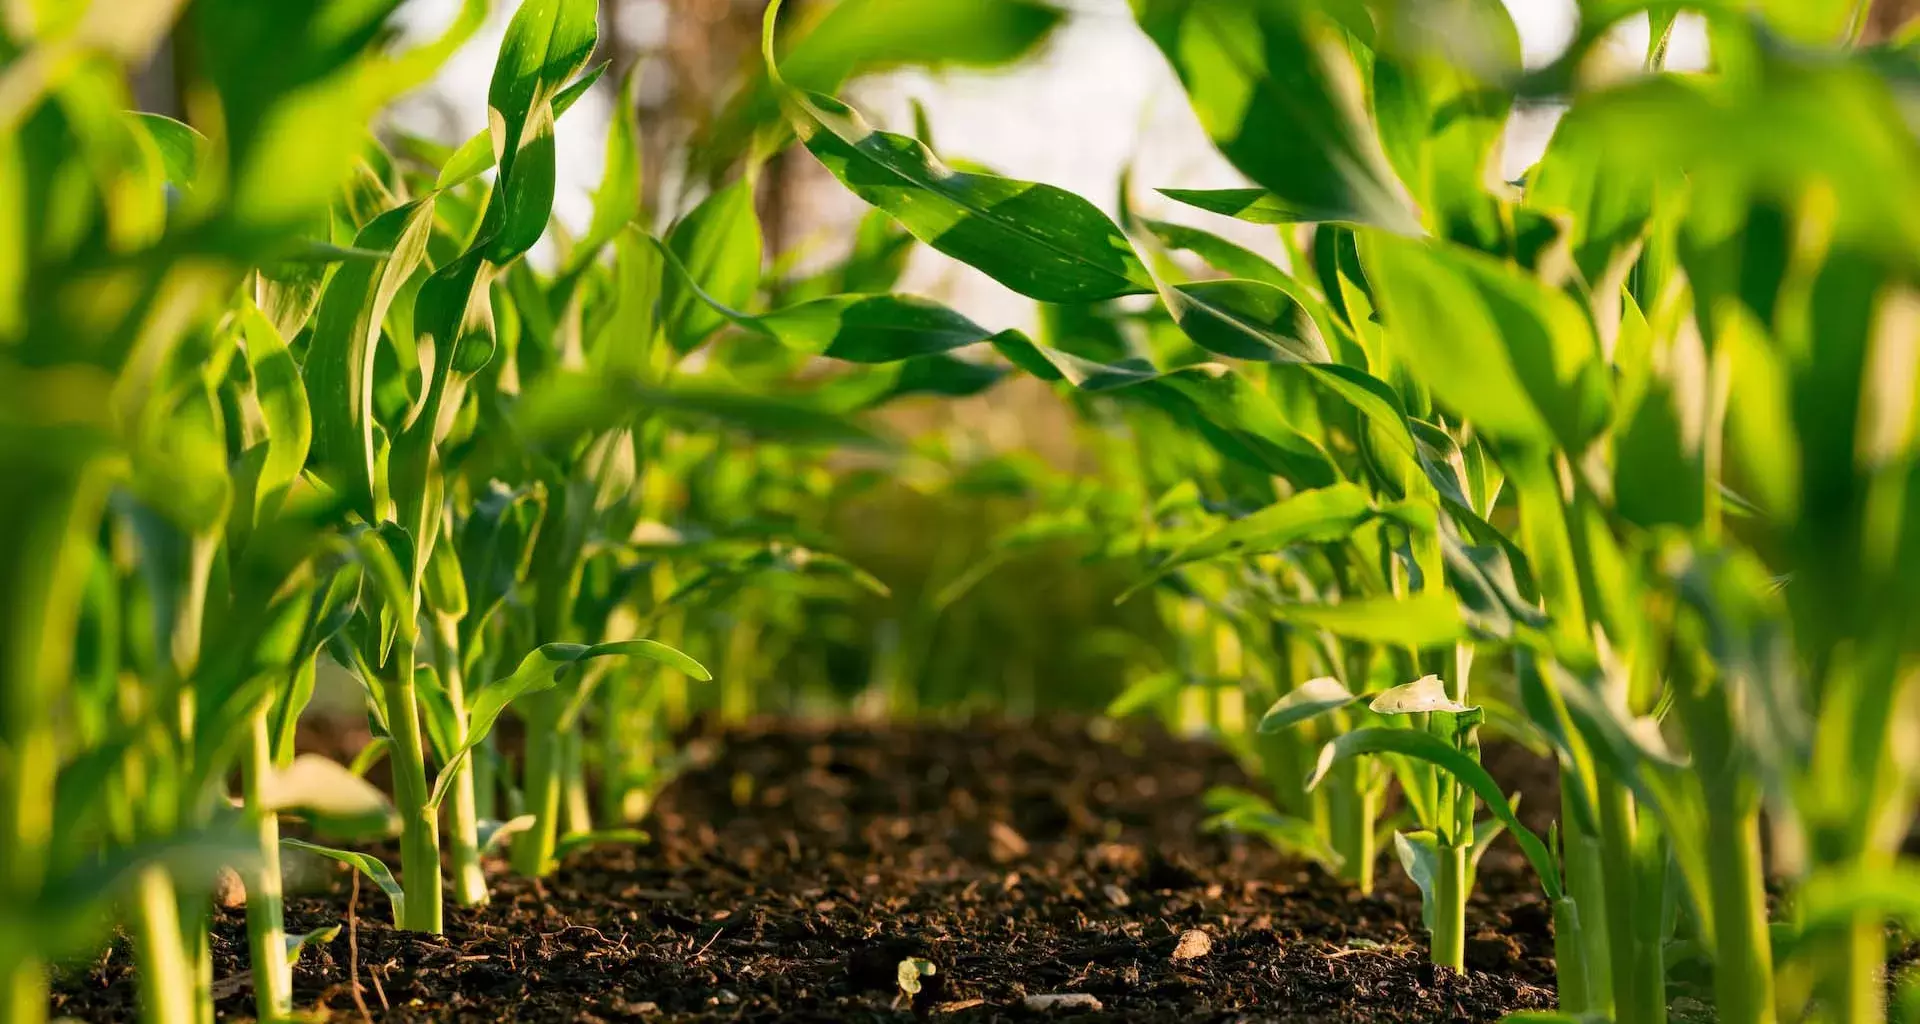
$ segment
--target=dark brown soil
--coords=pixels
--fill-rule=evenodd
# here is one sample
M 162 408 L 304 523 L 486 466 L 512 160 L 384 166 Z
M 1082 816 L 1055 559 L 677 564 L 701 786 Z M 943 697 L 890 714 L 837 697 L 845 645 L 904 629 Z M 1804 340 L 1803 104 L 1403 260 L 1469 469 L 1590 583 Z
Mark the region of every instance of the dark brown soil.
M 1106 1008 L 1091 1019 L 1137 1021 L 1481 1022 L 1553 1003 L 1549 915 L 1524 864 L 1504 841 L 1487 856 L 1470 913 L 1469 972 L 1458 976 L 1425 963 L 1417 894 L 1384 860 L 1380 892 L 1367 898 L 1247 837 L 1202 833 L 1200 796 L 1209 786 L 1249 784 L 1237 765 L 1213 747 L 1152 732 L 1056 721 L 1037 725 L 874 729 L 781 724 L 735 731 L 661 795 L 649 845 L 585 850 L 544 883 L 498 878 L 493 906 L 475 913 L 449 906 L 445 939 L 395 932 L 377 890 L 363 888 L 353 929 L 362 994 L 373 1019 L 400 1021 L 907 1021 L 920 1014 L 960 1022 L 1071 1016 L 1025 1010 L 1027 995 L 1086 993 Z M 133 1018 L 130 958 L 119 948 L 60 986 L 55 1011 L 93 1022 Z M 305 955 L 295 977 L 298 1002 L 338 1021 L 357 1020 L 348 932 Z M 220 911 L 215 951 L 222 1017 L 249 1016 L 243 916 Z M 347 920 L 347 896 L 290 898 L 289 927 L 298 932 Z M 907 956 L 925 957 L 938 968 L 913 1008 L 896 1000 L 895 968 Z M 1205 954 L 1176 960 L 1173 952 L 1190 929 L 1212 940 Z

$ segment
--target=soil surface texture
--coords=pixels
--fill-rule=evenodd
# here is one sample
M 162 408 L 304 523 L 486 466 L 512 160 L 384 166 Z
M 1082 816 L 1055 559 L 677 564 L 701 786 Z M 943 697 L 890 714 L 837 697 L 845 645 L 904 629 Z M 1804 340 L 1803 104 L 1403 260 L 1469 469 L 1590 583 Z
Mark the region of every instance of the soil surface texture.
M 1469 913 L 1468 971 L 1461 976 L 1426 963 L 1418 895 L 1396 867 L 1387 843 L 1377 893 L 1365 896 L 1251 837 L 1203 830 L 1202 794 L 1215 785 L 1255 786 L 1229 755 L 1149 728 L 1065 720 L 1005 725 L 874 727 L 769 723 L 694 743 L 692 764 L 662 793 L 647 827 L 650 843 L 578 850 L 541 883 L 497 875 L 492 906 L 466 911 L 449 901 L 444 937 L 391 929 L 385 897 L 361 885 L 350 928 L 307 950 L 295 972 L 298 1006 L 324 1020 L 567 1022 L 1116 1020 L 1114 1021 L 1487 1022 L 1519 1009 L 1551 1009 L 1554 999 L 1550 913 L 1525 862 L 1503 837 L 1484 859 Z M 132 960 L 123 943 L 69 972 L 57 985 L 55 1011 L 87 1022 L 136 1018 Z M 218 910 L 213 953 L 221 1019 L 248 1019 L 244 912 Z M 349 922 L 350 890 L 288 898 L 288 930 L 297 933 Z M 1550 768 L 1524 756 L 1489 757 L 1508 787 L 1551 794 Z M 902 996 L 897 976 L 903 959 L 930 962 L 919 996 Z M 1070 996 L 1038 1010 L 1030 997 Z

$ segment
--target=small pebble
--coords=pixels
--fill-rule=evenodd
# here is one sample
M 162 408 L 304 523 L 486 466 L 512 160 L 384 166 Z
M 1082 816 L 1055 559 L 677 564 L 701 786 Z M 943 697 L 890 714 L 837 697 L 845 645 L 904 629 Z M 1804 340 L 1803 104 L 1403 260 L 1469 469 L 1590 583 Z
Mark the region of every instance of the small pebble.
M 1116 885 L 1110 883 L 1103 886 L 1103 893 L 1115 907 L 1123 908 L 1130 905 L 1131 899 L 1125 890 Z
M 989 829 L 990 848 L 989 855 L 995 862 L 1002 863 L 1023 858 L 1029 854 L 1030 847 L 1026 839 L 1010 826 L 1003 822 L 995 821 L 990 824 Z
M 1046 1011 L 1066 1009 L 1080 1009 L 1098 1011 L 1103 1009 L 1103 1004 L 1093 995 L 1084 993 L 1030 995 L 1025 998 L 1024 1007 L 1031 1011 Z
M 1206 932 L 1196 929 L 1191 929 L 1182 933 L 1172 955 L 1173 961 L 1183 961 L 1196 959 L 1208 955 L 1212 949 L 1212 940 Z

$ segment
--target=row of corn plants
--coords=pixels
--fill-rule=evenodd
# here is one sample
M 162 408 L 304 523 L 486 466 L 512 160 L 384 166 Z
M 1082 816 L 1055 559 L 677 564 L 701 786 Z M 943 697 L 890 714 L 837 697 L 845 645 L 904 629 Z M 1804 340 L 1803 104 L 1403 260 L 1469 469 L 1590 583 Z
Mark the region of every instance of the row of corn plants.
M 468 908 L 488 901 L 484 854 L 504 840 L 515 872 L 539 876 L 581 843 L 628 839 L 672 761 L 664 731 L 702 707 L 739 717 L 757 709 L 754 684 L 824 606 L 883 585 L 822 547 L 820 525 L 837 487 L 828 453 L 888 443 L 854 416 L 908 393 L 973 394 L 1000 376 L 937 351 L 892 352 L 899 319 L 938 317 L 923 304 L 879 296 L 899 275 L 906 234 L 878 217 L 847 257 L 808 277 L 768 272 L 755 204 L 756 171 L 783 141 L 777 107 L 749 89 L 690 153 L 683 180 L 708 182 L 665 211 L 645 207 L 632 78 L 621 84 L 590 224 L 582 234 L 554 229 L 555 124 L 600 77 L 594 0 L 526 0 L 511 18 L 486 95 L 489 128 L 456 148 L 373 130 L 386 103 L 424 82 L 487 18 L 487 3 L 468 0 L 439 38 L 397 53 L 389 43 L 397 1 L 14 4 L 0 27 L 0 461 L 10 482 L 0 589 L 8 638 L 0 706 L 0 1022 L 45 1020 L 50 972 L 120 928 L 136 956 L 143 1020 L 212 1020 L 211 894 L 220 865 L 242 876 L 259 1019 L 291 1017 L 291 966 L 308 937 L 285 934 L 279 858 L 289 848 L 346 862 L 389 895 L 396 926 L 440 932 L 446 893 Z M 1005 62 L 1044 39 L 1060 14 L 1025 2 L 925 8 L 957 23 L 937 44 L 901 26 L 899 3 L 863 0 L 830 9 L 796 50 L 819 88 L 899 64 Z M 295 751 L 296 728 L 321 679 L 338 667 L 360 684 L 374 741 L 351 767 Z M 185 120 L 131 112 L 128 77 L 168 41 L 185 65 Z M 397 834 L 398 875 L 365 847 Z M 524 726 L 517 752 L 497 742 L 506 715 Z M 719 696 L 693 692 L 710 663 L 720 669 Z M 1009 17 L 981 29 L 965 22 L 999 5 Z M 384 758 L 390 794 L 363 779 Z
M 1133 0 L 1133 15 L 1184 83 L 1202 126 L 1249 187 L 1164 194 L 1196 210 L 1277 226 L 1273 260 L 1194 227 L 1106 213 L 1062 189 L 941 163 L 923 140 L 878 130 L 832 95 L 783 81 L 773 15 L 767 19 L 767 67 L 797 137 L 847 188 L 929 245 L 1045 305 L 1039 339 L 942 319 L 896 341 L 901 352 L 986 343 L 1023 371 L 1059 384 L 1108 433 L 1138 513 L 1077 522 L 1106 554 L 1145 560 L 1144 591 L 1180 642 L 1121 698 L 1121 710 L 1157 704 L 1227 730 L 1268 771 L 1272 797 L 1219 795 L 1220 811 L 1371 886 L 1388 788 L 1401 794 L 1391 846 L 1423 894 L 1434 962 L 1460 968 L 1474 865 L 1500 831 L 1512 834 L 1554 908 L 1560 1003 L 1569 1018 L 1664 1021 L 1669 955 L 1705 957 L 1721 1021 L 1883 1019 L 1887 921 L 1915 915 L 1914 867 L 1898 856 L 1915 811 L 1909 735 L 1920 543 L 1907 502 L 1919 493 L 1913 177 L 1920 163 L 1908 110 L 1917 56 L 1904 42 L 1861 46 L 1867 3 L 1583 3 L 1581 29 L 1562 58 L 1528 69 L 1500 3 Z M 1559 824 L 1544 837 L 1525 827 L 1479 760 L 1479 729 L 1490 721 L 1542 743 L 1560 763 Z M 1492 173 L 1513 104 L 1545 98 L 1570 104 L 1543 157 L 1513 183 Z M 1592 67 L 1617 25 L 1640 16 L 1652 29 L 1641 73 L 1597 79 Z M 1663 59 L 1680 8 L 1702 17 L 1714 57 L 1705 73 L 1669 73 Z M 1768 872 L 1785 884 L 1785 910 L 1769 920 Z M 1263 690 L 1275 699 L 1256 720 L 1241 708 Z

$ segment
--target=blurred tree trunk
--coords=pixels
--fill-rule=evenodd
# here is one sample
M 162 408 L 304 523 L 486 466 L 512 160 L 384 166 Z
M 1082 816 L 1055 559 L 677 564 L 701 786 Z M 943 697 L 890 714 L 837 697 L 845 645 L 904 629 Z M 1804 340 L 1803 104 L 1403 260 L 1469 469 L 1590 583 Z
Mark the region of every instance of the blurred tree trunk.
M 1920 0 L 1873 0 L 1864 37 L 1865 41 L 1876 42 L 1891 38 L 1904 25 L 1920 13 Z

